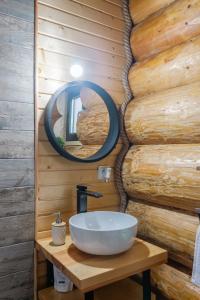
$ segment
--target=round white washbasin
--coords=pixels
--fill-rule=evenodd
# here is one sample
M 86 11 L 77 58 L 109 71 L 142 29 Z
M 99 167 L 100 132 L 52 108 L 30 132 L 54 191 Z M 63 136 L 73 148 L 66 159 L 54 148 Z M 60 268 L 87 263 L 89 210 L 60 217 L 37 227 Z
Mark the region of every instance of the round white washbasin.
M 75 215 L 71 217 L 69 221 L 71 238 L 76 247 L 81 250 L 85 252 L 90 254 L 101 255 L 111 255 L 120 253 L 125 251 L 129 249 L 133 245 L 135 237 L 137 233 L 137 219 L 130 215 L 123 213 L 118 212 L 102 211 L 95 211 L 93 212 L 88 212 Z

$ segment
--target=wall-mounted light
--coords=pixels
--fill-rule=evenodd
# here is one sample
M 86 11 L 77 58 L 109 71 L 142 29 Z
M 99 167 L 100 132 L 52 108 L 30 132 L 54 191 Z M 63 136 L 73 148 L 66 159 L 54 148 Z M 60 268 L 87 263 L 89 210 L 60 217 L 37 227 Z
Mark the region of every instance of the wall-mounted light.
M 82 66 L 78 64 L 73 64 L 75 65 L 72 65 L 70 69 L 70 73 L 72 77 L 77 78 L 81 77 L 83 74 L 83 68 Z

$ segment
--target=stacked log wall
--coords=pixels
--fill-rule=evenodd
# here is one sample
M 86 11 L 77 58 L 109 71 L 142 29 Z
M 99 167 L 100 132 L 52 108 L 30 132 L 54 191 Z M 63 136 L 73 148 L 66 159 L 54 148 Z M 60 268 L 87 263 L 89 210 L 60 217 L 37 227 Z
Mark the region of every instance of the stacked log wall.
M 191 284 L 191 277 L 196 232 L 199 222 L 194 209 L 200 206 L 200 192 L 199 188 L 200 178 L 200 128 L 199 124 L 200 78 L 200 22 L 200 1 L 190 0 L 162 1 L 157 0 L 149 1 L 130 0 L 130 11 L 134 24 L 131 36 L 130 43 L 136 62 L 129 71 L 129 81 L 134 97 L 127 107 L 125 115 L 125 125 L 128 137 L 132 145 L 125 158 L 122 171 L 123 183 L 130 200 L 126 211 L 136 216 L 139 220 L 139 235 L 143 238 L 167 249 L 169 253 L 169 263 L 152 269 L 152 284 L 158 288 L 165 297 L 176 300 L 200 299 L 200 289 Z

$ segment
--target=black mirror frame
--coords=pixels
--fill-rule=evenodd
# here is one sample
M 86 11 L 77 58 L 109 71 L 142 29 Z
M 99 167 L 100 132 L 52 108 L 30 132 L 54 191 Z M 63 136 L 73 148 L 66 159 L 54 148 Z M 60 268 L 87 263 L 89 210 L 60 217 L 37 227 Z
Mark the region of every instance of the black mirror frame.
M 107 156 L 115 147 L 118 141 L 119 136 L 120 132 L 120 125 L 119 114 L 115 104 L 113 100 L 109 94 L 101 87 L 93 82 L 87 81 L 75 81 L 68 83 L 63 86 L 56 91 L 52 96 L 46 107 L 44 117 L 44 123 L 47 136 L 50 142 L 53 147 L 59 154 L 68 159 L 73 161 L 86 163 L 95 162 L 100 160 Z M 82 159 L 74 156 L 64 150 L 59 144 L 53 131 L 51 124 L 52 116 L 52 112 L 58 96 L 67 89 L 77 86 L 78 84 L 81 87 L 86 87 L 91 89 L 97 93 L 102 99 L 106 105 L 109 114 L 110 122 L 109 130 L 108 135 L 102 147 L 93 155 L 87 158 Z

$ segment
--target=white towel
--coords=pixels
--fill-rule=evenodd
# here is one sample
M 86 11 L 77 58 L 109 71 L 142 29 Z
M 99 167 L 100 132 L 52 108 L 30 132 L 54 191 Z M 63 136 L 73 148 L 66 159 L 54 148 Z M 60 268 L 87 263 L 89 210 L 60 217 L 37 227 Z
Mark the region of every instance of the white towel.
M 200 287 L 200 225 L 199 225 L 197 230 L 195 244 L 194 256 L 193 265 L 192 276 L 192 280 L 191 278 L 192 283 Z

